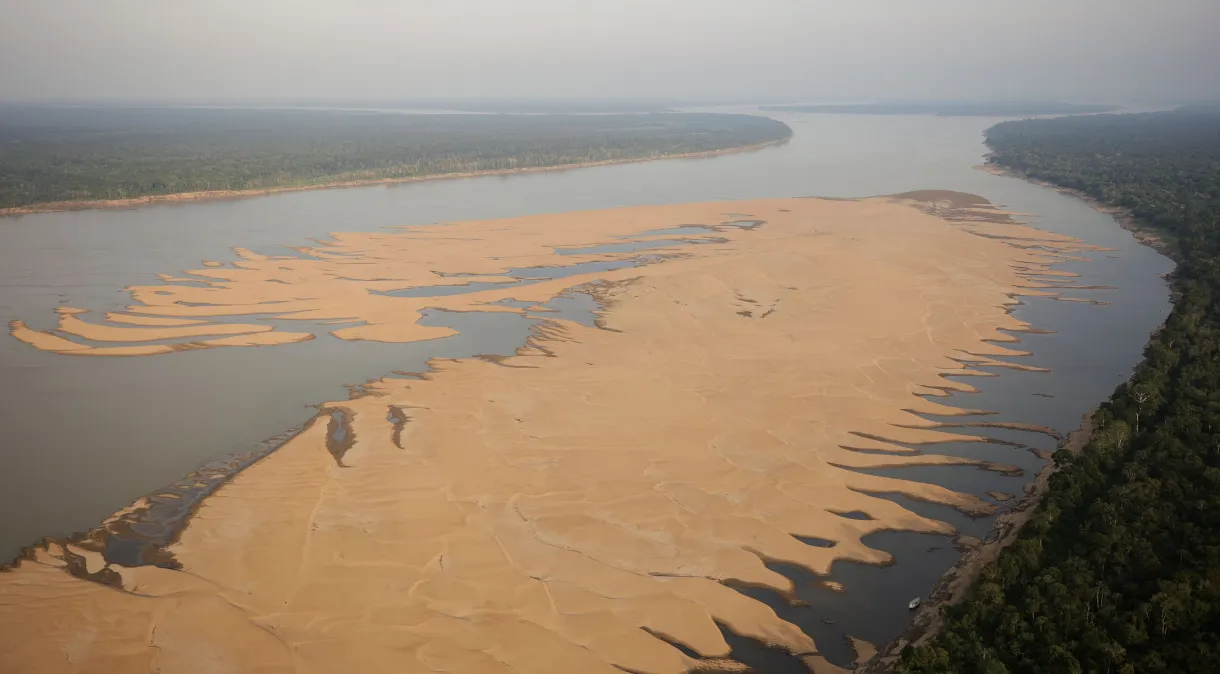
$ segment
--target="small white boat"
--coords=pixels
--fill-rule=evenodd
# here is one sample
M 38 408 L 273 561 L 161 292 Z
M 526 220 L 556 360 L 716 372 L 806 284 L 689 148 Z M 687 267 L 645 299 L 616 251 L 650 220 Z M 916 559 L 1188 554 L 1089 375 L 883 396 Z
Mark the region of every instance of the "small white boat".
M 917 597 L 913 599 L 908 603 L 908 608 L 912 610 L 916 609 L 921 603 L 921 597 Z

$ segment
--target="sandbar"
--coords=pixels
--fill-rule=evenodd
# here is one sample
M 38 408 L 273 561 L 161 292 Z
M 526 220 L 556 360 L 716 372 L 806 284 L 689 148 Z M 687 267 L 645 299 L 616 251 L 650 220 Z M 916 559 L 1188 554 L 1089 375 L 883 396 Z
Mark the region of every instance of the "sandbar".
M 148 330 L 205 329 L 171 320 L 270 313 L 285 319 L 356 322 L 333 333 L 346 340 L 415 341 L 446 333 L 417 323 L 422 308 L 526 312 L 498 302 L 541 303 L 576 285 L 592 291 L 603 306 L 597 328 L 555 318 L 513 357 L 434 361 L 425 377 L 374 380 L 350 400 L 332 401 L 302 432 L 205 499 L 169 551 L 181 569 L 109 564 L 85 540 L 38 545 L 0 578 L 0 670 L 49 672 L 474 673 L 681 673 L 724 660 L 731 653 L 720 628 L 781 648 L 828 672 L 813 639 L 731 585 L 794 589 L 765 563 L 785 561 L 824 575 L 836 559 L 881 564 L 891 558 L 862 539 L 880 530 L 952 533 L 954 529 L 874 494 L 895 493 L 980 514 L 995 510 L 987 501 L 930 484 L 865 474 L 852 468 L 963 462 L 934 454 L 934 442 L 961 439 L 919 415 L 955 413 L 932 397 L 970 387 L 945 377 L 1021 358 L 1011 333 L 1031 329 L 1010 313 L 1031 279 L 1060 260 L 1047 250 L 1083 250 L 1080 242 L 1015 223 L 981 200 L 938 193 L 858 200 L 780 199 L 629 208 L 341 235 L 297 258 L 239 255 L 232 265 L 189 272 L 208 284 L 136 288 L 127 314 L 172 319 Z M 714 228 L 715 242 L 690 240 L 659 251 L 650 263 L 509 286 L 522 269 L 631 258 L 632 252 L 557 255 L 557 248 L 597 247 L 651 231 L 693 224 Z M 391 293 L 441 283 L 494 281 L 469 293 L 429 296 Z M 86 329 L 25 340 L 50 351 L 103 348 L 70 339 Z M 340 460 L 328 447 L 328 425 L 339 411 L 349 434 Z M 215 348 L 277 341 L 278 330 L 210 340 Z M 727 224 L 726 212 L 762 221 L 751 229 Z M 913 455 L 898 442 L 930 449 Z

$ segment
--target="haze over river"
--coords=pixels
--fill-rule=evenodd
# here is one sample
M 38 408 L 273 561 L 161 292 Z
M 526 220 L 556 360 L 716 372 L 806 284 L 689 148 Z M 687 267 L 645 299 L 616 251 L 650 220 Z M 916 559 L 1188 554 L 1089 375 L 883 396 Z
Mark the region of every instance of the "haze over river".
M 969 380 L 980 392 L 954 395 L 947 404 L 996 412 L 984 420 L 1044 425 L 1065 434 L 1131 372 L 1147 339 L 1169 310 L 1167 285 L 1161 278 L 1173 265 L 1081 201 L 1051 190 L 973 169 L 983 161 L 982 131 L 998 119 L 976 118 L 775 114 L 796 131 L 791 143 L 754 152 L 703 159 L 669 160 L 563 171 L 292 193 L 246 199 L 0 218 L 0 319 L 21 319 L 37 330 L 53 328 L 59 304 L 100 312 L 132 305 L 126 286 L 161 284 L 157 276 L 201 268 L 202 260 L 232 261 L 234 246 L 272 255 L 340 231 L 366 232 L 385 227 L 640 205 L 801 196 L 859 197 L 931 189 L 973 193 L 1029 218 L 1032 225 L 1111 249 L 1057 267 L 1081 275 L 1076 285 L 1110 288 L 1065 290 L 1066 295 L 1098 303 L 1027 298 L 1015 315 L 1050 334 L 1021 334 L 1022 346 L 1035 354 L 1021 363 L 1050 369 L 1050 373 L 993 368 L 1001 376 Z M 315 415 L 312 405 L 347 396 L 344 388 L 395 372 L 423 372 L 429 358 L 513 353 L 540 319 L 503 314 L 430 312 L 424 321 L 461 330 L 457 337 L 403 344 L 339 340 L 316 328 L 314 341 L 264 348 L 220 348 L 138 358 L 72 357 L 39 351 L 4 334 L 0 339 L 0 418 L 5 437 L 0 458 L 0 558 L 6 561 L 43 536 L 62 536 L 91 527 L 139 497 L 175 482 L 204 463 L 252 450 Z M 841 595 L 818 586 L 796 569 L 778 569 L 798 581 L 798 595 L 811 605 L 797 608 L 763 596 L 781 616 L 813 634 L 825 655 L 839 665 L 852 660 L 842 634 L 884 643 L 905 625 L 907 599 L 925 592 L 958 555 L 944 537 L 898 532 L 874 535 L 869 544 L 893 552 L 898 564 L 883 568 L 845 562 L 834 567 L 830 579 L 844 586 Z M 968 467 L 904 467 L 865 472 L 930 482 L 980 496 L 988 492 L 1019 494 L 1044 460 L 1012 444 L 949 443 L 934 450 L 1021 467 L 1024 475 L 1007 475 Z M 982 538 L 992 519 L 971 519 L 950 509 L 894 496 L 902 505 Z M 1053 450 L 1056 441 L 1042 433 L 986 428 L 986 435 L 1035 449 Z M 578 318 L 588 308 L 570 300 L 554 307 Z M 309 330 L 298 322 L 285 322 L 287 330 Z

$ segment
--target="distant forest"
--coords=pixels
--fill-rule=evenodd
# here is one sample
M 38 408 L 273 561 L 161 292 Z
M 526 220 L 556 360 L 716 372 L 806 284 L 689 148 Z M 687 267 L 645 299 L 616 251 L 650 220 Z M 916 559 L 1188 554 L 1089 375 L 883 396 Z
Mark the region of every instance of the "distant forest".
M 783 123 L 763 117 L 746 115 L 669 113 L 581 115 L 412 114 L 344 111 L 133 107 L 13 107 L 0 107 L 0 209 L 50 202 L 116 199 L 212 190 L 241 190 L 553 166 L 597 161 L 638 159 L 720 150 L 784 140 L 793 132 Z
M 797 105 L 764 106 L 762 110 L 773 111 L 836 114 L 885 115 L 985 116 L 1028 116 L 1111 112 L 1116 106 L 1076 104 L 1057 102 L 991 102 L 913 101 L 909 102 L 889 102 L 854 104 Z
M 946 610 L 947 629 L 926 644 L 906 651 L 896 670 L 903 674 L 980 673 L 1081 673 L 1148 674 L 1220 671 L 1220 108 L 1186 108 L 1171 112 L 1062 118 L 1001 123 L 986 132 L 994 163 L 1032 178 L 1079 190 L 1107 204 L 1129 208 L 1141 224 L 1163 232 L 1179 265 L 1172 282 L 1176 297 L 1173 312 L 1145 349 L 1145 360 L 1095 415 L 1092 439 L 1078 456 L 1061 450 L 1053 456 L 1060 470 L 1052 477 L 1048 493 L 1017 541 L 983 572 L 964 604 Z

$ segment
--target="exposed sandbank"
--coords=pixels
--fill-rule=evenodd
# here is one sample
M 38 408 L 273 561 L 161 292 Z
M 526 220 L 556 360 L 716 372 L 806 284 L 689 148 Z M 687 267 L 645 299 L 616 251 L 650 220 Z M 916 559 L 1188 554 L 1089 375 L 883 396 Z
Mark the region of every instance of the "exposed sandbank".
M 434 180 L 555 171 L 668 159 L 703 158 L 756 150 L 789 142 L 791 136 L 758 144 L 698 152 L 672 154 L 624 159 L 616 159 L 549 166 L 490 170 L 394 178 L 324 182 L 316 184 L 292 185 L 244 190 L 217 190 L 175 193 L 122 199 L 68 201 L 50 202 L 17 207 L 0 208 L 0 217 L 52 212 L 98 209 L 129 208 L 153 204 L 226 199 L 269 195 L 278 193 L 405 183 Z
M 680 643 L 703 658 L 725 658 L 730 651 L 717 625 L 787 650 L 830 672 L 810 638 L 767 607 L 725 586 L 724 580 L 791 592 L 790 580 L 764 566 L 764 560 L 792 563 L 824 575 L 836 559 L 885 564 L 890 558 L 861 539 L 891 529 L 948 533 L 952 528 L 869 493 L 896 493 L 981 514 L 994 508 L 977 497 L 922 483 L 867 475 L 849 468 L 963 462 L 898 446 L 961 439 L 917 415 L 954 413 L 929 397 L 971 388 L 955 377 L 1020 355 L 1011 332 L 1029 329 L 1009 312 L 1019 294 L 1048 293 L 1024 275 L 1061 261 L 1046 251 L 1084 251 L 1080 242 L 1010 222 L 980 199 L 946 192 L 854 201 L 788 199 L 617 209 L 343 235 L 295 256 L 260 256 L 243 250 L 234 264 L 189 272 L 211 283 L 133 288 L 137 304 L 116 315 L 176 319 L 259 315 L 357 323 L 331 332 L 340 338 L 409 342 L 448 334 L 417 323 L 420 308 L 524 312 L 499 302 L 542 303 L 573 286 L 599 279 L 603 330 L 558 320 L 512 358 L 435 361 L 424 379 L 388 378 L 366 385 L 358 398 L 332 402 L 303 432 L 206 498 L 170 552 L 183 569 L 110 565 L 87 545 L 44 545 L 0 577 L 0 670 L 55 672 L 366 672 L 682 672 L 707 665 L 666 642 Z M 656 263 L 508 286 L 507 270 L 629 258 L 637 253 L 557 255 L 556 249 L 595 246 L 691 223 L 712 227 L 716 242 L 687 241 L 647 253 L 666 257 Z M 61 311 L 61 335 L 16 325 L 14 334 L 37 347 L 63 353 L 111 348 L 80 342 L 82 313 Z M 118 329 L 145 342 L 164 340 L 165 330 L 206 331 L 210 326 L 135 320 Z M 484 282 L 476 292 L 428 297 L 379 294 L 412 288 Z M 328 447 L 328 426 L 338 410 L 349 433 L 340 457 Z M 278 330 L 217 337 L 211 341 L 277 339 Z M 731 212 L 764 222 L 751 230 L 727 224 Z M 832 547 L 806 545 L 794 536 L 833 541 Z
M 944 574 L 921 604 L 907 629 L 890 643 L 883 646 L 880 657 L 868 663 L 861 674 L 876 674 L 887 671 L 897 662 L 906 647 L 919 645 L 938 634 L 944 625 L 942 610 L 965 600 L 978 577 L 986 566 L 995 562 L 1003 550 L 1017 540 L 1023 526 L 1029 521 L 1048 488 L 1050 477 L 1056 472 L 1057 466 L 1049 461 L 1033 481 L 1025 487 L 1025 495 L 997 518 L 987 539 L 983 541 L 963 536 L 957 542 L 964 550 L 964 554 L 952 568 Z M 1078 454 L 1091 437 L 1093 426 L 1092 417 L 1096 410 L 1092 410 L 1082 418 L 1080 427 L 1061 441 L 1060 448 Z M 988 496 L 1002 502 L 1012 500 L 1013 495 L 989 491 Z

